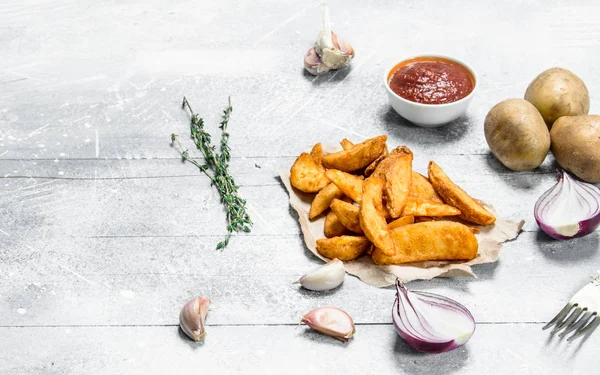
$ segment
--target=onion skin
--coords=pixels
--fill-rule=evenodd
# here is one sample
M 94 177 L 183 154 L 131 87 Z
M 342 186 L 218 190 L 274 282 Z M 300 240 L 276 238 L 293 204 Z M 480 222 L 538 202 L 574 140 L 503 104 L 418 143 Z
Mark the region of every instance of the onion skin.
M 471 332 L 461 338 L 460 342 L 454 340 L 426 340 L 412 335 L 406 328 L 399 313 L 400 305 L 400 298 L 399 293 L 408 293 L 408 290 L 397 281 L 397 294 L 392 311 L 392 319 L 397 332 L 402 339 L 411 347 L 418 351 L 426 353 L 440 353 L 452 350 L 464 345 L 472 336 L 475 330 L 475 322 L 473 317 L 467 308 L 457 302 L 446 297 L 430 293 L 418 292 L 409 292 L 417 295 L 428 296 L 431 298 L 439 298 L 441 303 L 452 304 L 454 308 L 467 317 L 473 322 L 473 328 Z
M 559 233 L 554 227 L 546 222 L 543 217 L 543 210 L 556 198 L 551 195 L 558 185 L 560 185 L 559 190 L 565 182 L 565 179 L 569 179 L 570 183 L 579 185 L 579 187 L 584 186 L 589 186 L 586 188 L 597 190 L 594 185 L 584 182 L 576 180 L 570 176 L 566 171 L 559 171 L 559 178 L 558 182 L 540 196 L 534 207 L 534 216 L 538 225 L 546 234 L 555 239 L 560 240 L 566 240 L 585 236 L 595 231 L 600 223 L 600 210 L 596 211 L 595 215 L 578 222 L 579 229 L 571 236 Z M 562 192 L 558 191 L 556 195 L 560 194 Z

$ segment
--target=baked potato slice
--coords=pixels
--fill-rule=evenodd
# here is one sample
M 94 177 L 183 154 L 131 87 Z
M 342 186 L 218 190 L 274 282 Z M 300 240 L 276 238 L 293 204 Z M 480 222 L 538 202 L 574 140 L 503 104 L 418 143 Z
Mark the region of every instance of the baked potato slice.
M 350 236 L 345 235 L 341 236 L 317 240 L 316 244 L 317 252 L 323 256 L 329 259 L 337 258 L 343 261 L 350 261 L 355 259 L 364 254 L 371 245 L 371 244 L 367 238 L 363 236 Z
M 301 191 L 308 193 L 316 193 L 329 184 L 329 180 L 325 175 L 326 170 L 322 166 L 318 165 L 308 153 L 302 153 L 296 160 L 290 170 L 290 179 L 292 186 Z
M 469 222 L 481 225 L 490 225 L 494 223 L 496 218 L 473 198 L 469 196 L 466 192 L 450 180 L 450 179 L 445 173 L 434 161 L 430 161 L 428 168 L 429 179 L 437 193 L 441 196 L 445 203 L 459 209 L 462 213 L 457 217 Z

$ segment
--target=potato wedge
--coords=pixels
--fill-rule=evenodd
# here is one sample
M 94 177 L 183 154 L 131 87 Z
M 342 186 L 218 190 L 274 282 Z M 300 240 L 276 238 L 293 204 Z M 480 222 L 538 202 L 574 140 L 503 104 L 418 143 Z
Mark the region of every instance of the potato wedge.
M 424 176 L 417 172 L 413 171 L 412 174 L 412 183 L 410 193 L 409 195 L 415 197 L 429 200 L 440 203 L 443 203 L 443 200 L 439 196 L 429 181 L 427 177 Z
M 334 199 L 332 202 L 330 207 L 332 212 L 334 212 L 341 224 L 348 229 L 353 232 L 360 234 L 364 233 L 360 225 L 360 216 L 359 214 L 360 208 L 351 203 L 345 202 L 339 199 Z
M 478 242 L 474 235 L 468 227 L 460 223 L 448 221 L 431 221 L 402 226 L 391 231 L 391 236 L 396 248 L 396 253 L 392 256 L 386 255 L 382 249 L 376 249 L 372 254 L 373 263 L 380 265 L 402 264 L 412 262 L 439 260 L 470 260 L 476 257 L 478 249 Z
M 322 144 L 320 143 L 316 143 L 313 147 L 310 153 L 311 156 L 317 165 L 322 165 L 323 149 Z
M 388 229 L 392 230 L 393 229 L 397 228 L 404 225 L 413 224 L 415 221 L 415 217 L 411 215 L 407 215 L 409 216 L 403 216 L 389 223 L 388 224 Z
M 347 261 L 354 260 L 367 251 L 371 244 L 367 238 L 363 236 L 339 236 L 330 238 L 317 240 L 316 244 L 317 252 L 323 256 L 330 259 L 338 258 L 343 261 Z
M 466 221 L 481 225 L 489 225 L 495 222 L 495 217 L 481 205 L 471 197 L 462 189 L 451 181 L 449 177 L 444 172 L 435 162 L 430 161 L 428 168 L 429 179 L 437 193 L 441 196 L 445 203 L 457 208 L 462 212 L 459 217 Z
M 323 155 L 323 166 L 329 169 L 335 169 L 346 172 L 353 172 L 366 167 L 377 158 L 382 152 L 386 143 L 387 137 L 385 134 L 377 137 L 369 139 L 361 143 L 355 145 L 349 149 L 334 153 Z
M 330 183 L 318 192 L 312 201 L 309 213 L 309 219 L 313 219 L 315 218 L 327 210 L 335 198 L 341 198 L 345 195 L 334 183 Z
M 330 238 L 343 235 L 349 232 L 348 231 L 347 228 L 342 225 L 335 213 L 331 211 L 325 216 L 324 229 L 324 233 L 327 238 Z
M 307 153 L 302 153 L 296 160 L 290 170 L 290 180 L 292 185 L 297 189 L 307 193 L 313 193 L 317 192 L 329 184 L 329 180 L 325 175 L 325 168 L 315 163 L 312 157 Z
M 325 172 L 326 177 L 334 183 L 345 195 L 349 197 L 354 201 L 360 204 L 362 199 L 363 176 L 358 176 L 347 173 L 334 169 L 330 169 Z
M 354 146 L 354 143 L 353 143 L 349 140 L 345 138 L 341 141 L 340 140 L 340 144 L 344 150 L 348 150 Z
M 383 190 L 385 185 L 385 181 L 382 177 L 372 176 L 363 181 L 363 199 L 360 210 L 360 224 L 366 236 L 376 247 L 380 249 L 386 254 L 390 256 L 394 255 L 395 249 L 393 241 L 391 237 L 383 211 Z
M 381 155 L 365 168 L 364 174 L 366 177 L 370 176 L 376 169 L 379 163 L 383 160 L 389 155 L 389 150 L 388 152 L 387 144 L 384 148 L 384 150 Z
M 436 220 L 432 217 L 426 216 L 416 216 L 415 219 L 415 223 L 425 222 L 429 222 L 434 221 Z
M 384 176 L 386 181 L 384 190 L 386 199 L 386 206 L 392 218 L 396 218 L 402 216 L 403 210 L 409 195 L 412 183 L 412 165 L 413 155 L 411 150 L 405 146 L 401 146 L 391 151 L 390 155 L 380 162 L 375 172 L 379 177 Z
M 449 216 L 456 216 L 461 214 L 460 210 L 454 207 L 441 203 L 419 198 L 409 197 L 403 211 L 403 215 L 438 217 Z

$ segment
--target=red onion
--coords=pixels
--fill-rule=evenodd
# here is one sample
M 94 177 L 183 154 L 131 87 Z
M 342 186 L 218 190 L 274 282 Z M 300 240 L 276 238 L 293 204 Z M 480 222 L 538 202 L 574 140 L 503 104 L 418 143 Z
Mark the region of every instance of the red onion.
M 594 231 L 600 223 L 600 189 L 593 185 L 573 178 L 566 171 L 560 171 L 558 182 L 541 196 L 536 203 L 534 209 L 534 216 L 541 229 L 551 237 L 561 240 L 584 236 Z
M 455 349 L 466 343 L 472 335 L 475 329 L 475 320 L 467 308 L 455 301 L 440 295 L 424 292 L 410 291 L 397 280 L 396 286 L 397 294 L 392 313 L 392 318 L 397 331 L 400 336 L 408 345 L 421 352 L 434 353 L 439 353 Z

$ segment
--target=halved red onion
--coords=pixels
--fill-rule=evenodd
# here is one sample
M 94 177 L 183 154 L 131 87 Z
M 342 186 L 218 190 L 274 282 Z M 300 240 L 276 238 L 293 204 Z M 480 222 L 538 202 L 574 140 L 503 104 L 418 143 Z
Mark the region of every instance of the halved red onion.
M 475 320 L 467 308 L 455 301 L 446 297 L 431 293 L 414 291 L 410 291 L 401 283 L 397 279 L 396 286 L 397 291 L 392 313 L 392 318 L 397 331 L 400 336 L 408 345 L 421 352 L 434 353 L 440 353 L 457 348 L 465 344 L 471 337 L 475 329 Z
M 558 182 L 541 196 L 536 203 L 534 209 L 534 216 L 541 229 L 551 237 L 561 240 L 584 236 L 594 231 L 600 223 L 600 189 L 593 185 L 574 178 L 568 173 L 561 170 L 559 174 Z

